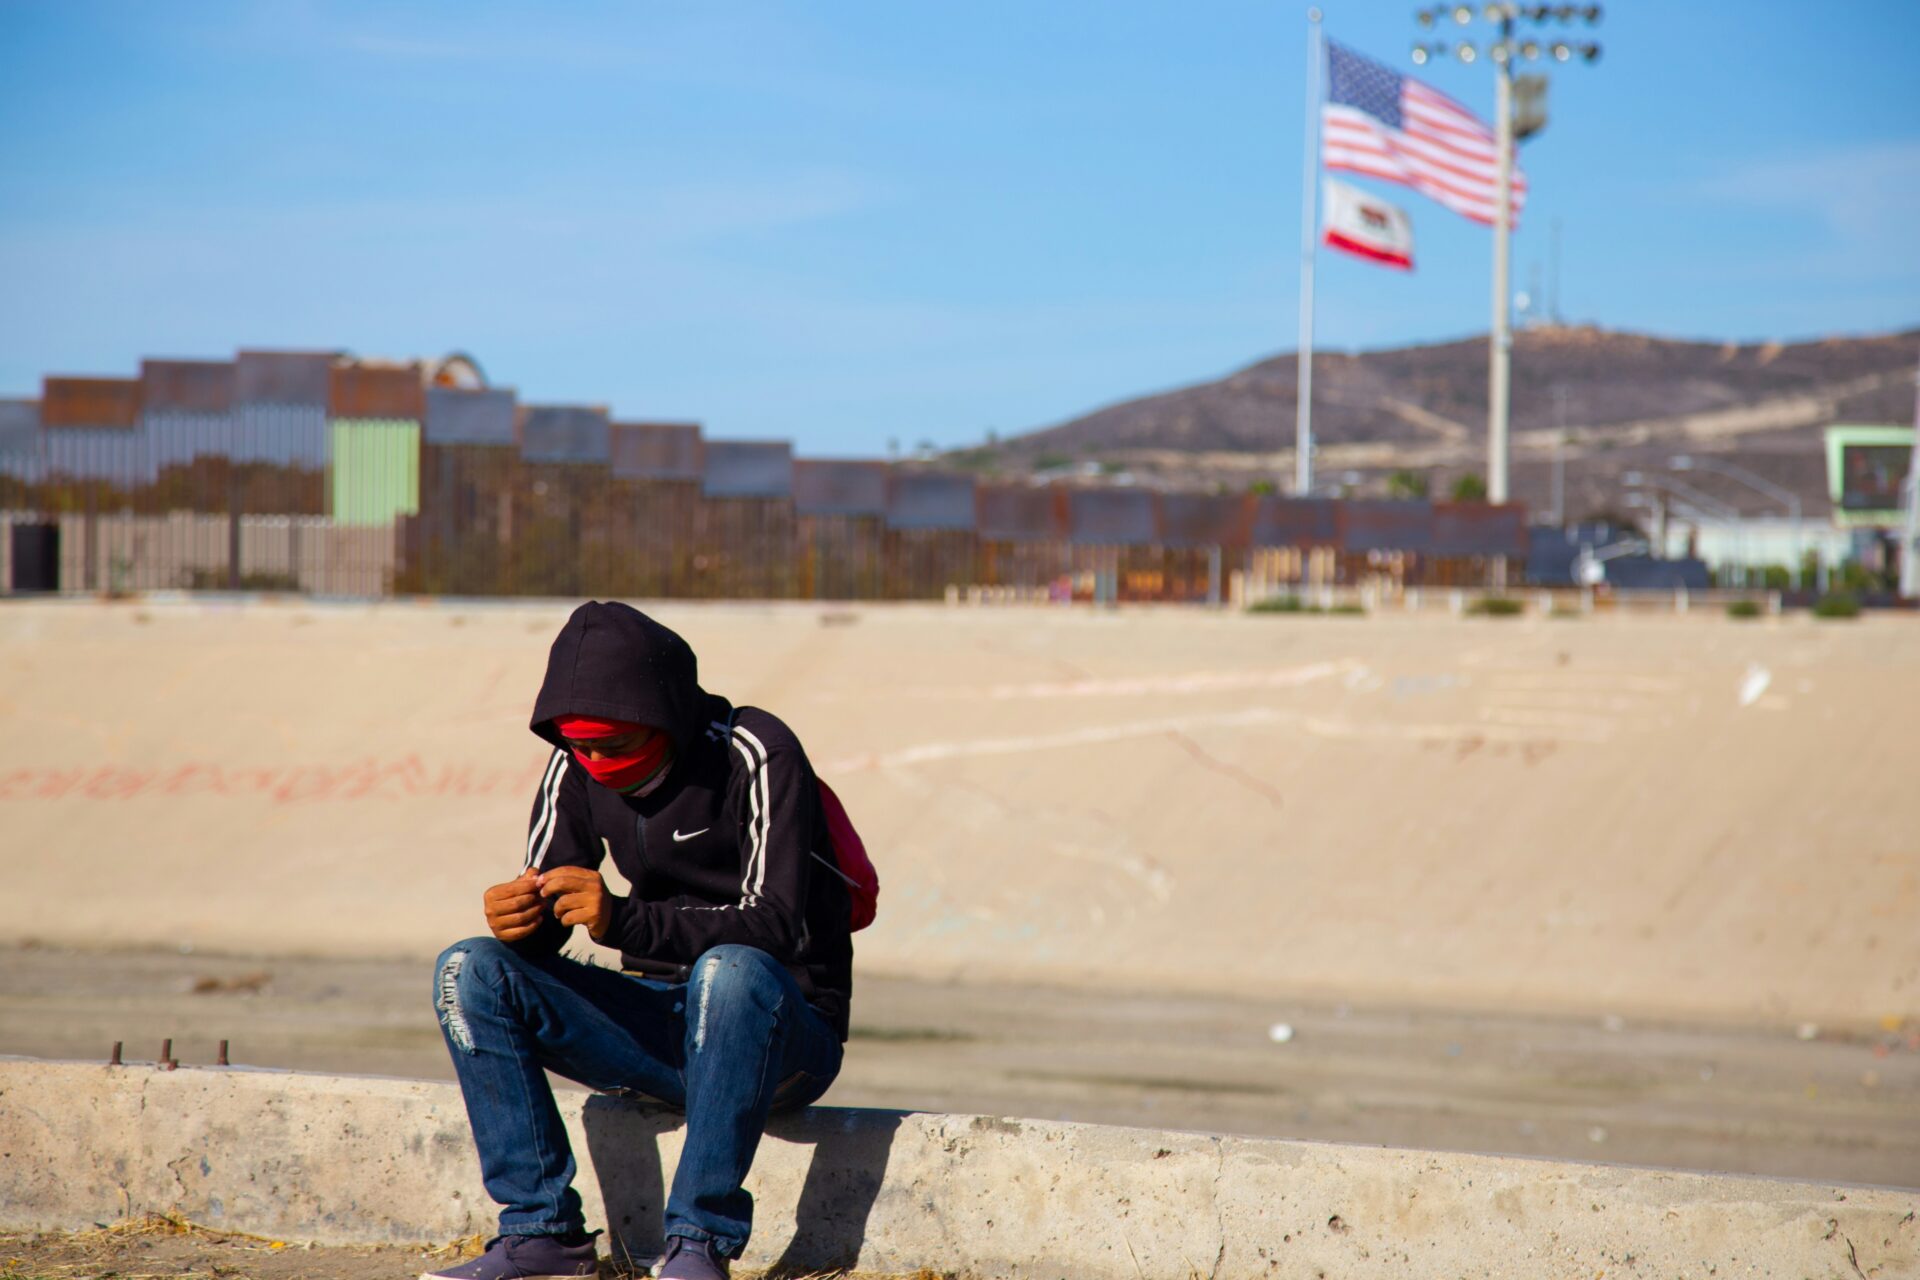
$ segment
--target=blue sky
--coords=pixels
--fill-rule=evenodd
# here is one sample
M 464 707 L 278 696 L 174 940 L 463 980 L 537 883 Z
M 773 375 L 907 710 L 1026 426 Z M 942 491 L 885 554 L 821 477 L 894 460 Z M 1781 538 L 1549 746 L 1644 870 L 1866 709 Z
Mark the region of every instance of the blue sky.
M 880 455 L 890 440 L 956 445 L 1043 425 L 1116 399 L 1217 375 L 1295 344 L 1306 5 L 1245 0 L 817 0 L 635 0 L 609 5 L 0 2 L 0 394 L 34 394 L 42 372 L 130 372 L 143 355 L 223 356 L 237 346 L 339 347 L 394 357 L 466 349 L 527 400 L 608 402 L 619 416 L 698 418 L 717 437 L 790 437 L 809 455 Z M 1606 6 L 1603 61 L 1554 73 L 1551 126 L 1522 151 L 1534 194 L 1515 248 L 1517 287 L 1545 262 L 1551 219 L 1563 222 L 1562 310 L 1571 320 L 1710 339 L 1792 337 L 1920 326 L 1920 3 L 1626 2 Z M 1323 348 L 1367 348 L 1485 330 L 1490 234 L 1405 191 L 1420 246 L 1413 277 L 1322 254 L 1318 335 Z M 1331 35 L 1408 71 L 1413 4 L 1324 0 Z M 1448 63 L 1421 74 L 1490 116 L 1489 69 Z

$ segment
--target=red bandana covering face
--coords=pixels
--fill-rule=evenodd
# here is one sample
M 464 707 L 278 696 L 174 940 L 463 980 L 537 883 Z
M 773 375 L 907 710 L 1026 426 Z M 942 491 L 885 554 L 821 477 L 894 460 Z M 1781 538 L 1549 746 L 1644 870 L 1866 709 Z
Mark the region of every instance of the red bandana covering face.
M 671 742 L 664 732 L 653 729 L 643 742 L 628 752 L 593 759 L 574 749 L 571 754 L 596 782 L 622 793 L 643 793 L 663 777 L 671 756 Z M 554 719 L 554 726 L 563 737 L 576 742 L 591 742 L 598 739 L 617 738 L 648 732 L 649 726 L 633 722 L 577 716 L 561 716 Z

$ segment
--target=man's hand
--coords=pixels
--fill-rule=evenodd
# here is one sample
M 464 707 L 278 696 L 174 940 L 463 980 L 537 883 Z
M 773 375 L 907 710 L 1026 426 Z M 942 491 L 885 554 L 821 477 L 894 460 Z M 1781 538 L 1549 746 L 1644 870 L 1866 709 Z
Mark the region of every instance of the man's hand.
M 537 873 L 531 867 L 517 879 L 490 887 L 483 896 L 483 907 L 488 927 L 496 938 L 504 942 L 514 942 L 529 936 L 539 928 L 546 914 L 546 904 L 539 894 Z
M 598 872 L 578 867 L 561 867 L 539 875 L 537 882 L 539 895 L 551 902 L 554 916 L 563 925 L 585 925 L 594 941 L 601 941 L 612 921 L 613 897 L 608 894 L 604 880 Z

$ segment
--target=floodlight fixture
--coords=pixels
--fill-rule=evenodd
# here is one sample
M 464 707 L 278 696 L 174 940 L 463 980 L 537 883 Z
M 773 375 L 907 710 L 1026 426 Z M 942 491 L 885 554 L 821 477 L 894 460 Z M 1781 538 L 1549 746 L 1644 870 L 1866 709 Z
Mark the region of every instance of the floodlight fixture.
M 1483 50 L 1471 39 L 1451 42 L 1422 40 L 1413 45 L 1413 62 L 1424 68 L 1451 56 L 1463 65 L 1477 64 L 1484 52 L 1496 78 L 1494 148 L 1496 172 L 1492 204 L 1496 212 L 1493 275 L 1493 326 L 1489 345 L 1488 498 L 1496 504 L 1508 501 L 1511 410 L 1510 225 L 1503 215 L 1509 207 L 1513 180 L 1512 156 L 1515 143 L 1537 136 L 1545 128 L 1547 75 L 1522 72 L 1522 64 L 1545 60 L 1567 66 L 1577 58 L 1589 64 L 1599 62 L 1602 46 L 1590 40 L 1574 40 L 1572 32 L 1553 33 L 1543 29 L 1548 22 L 1599 24 L 1604 10 L 1599 1 L 1550 3 L 1532 0 L 1445 0 L 1415 10 L 1417 25 L 1426 32 L 1453 22 L 1463 28 L 1483 17 L 1494 26 Z M 1538 24 L 1532 30 L 1515 31 L 1520 22 Z

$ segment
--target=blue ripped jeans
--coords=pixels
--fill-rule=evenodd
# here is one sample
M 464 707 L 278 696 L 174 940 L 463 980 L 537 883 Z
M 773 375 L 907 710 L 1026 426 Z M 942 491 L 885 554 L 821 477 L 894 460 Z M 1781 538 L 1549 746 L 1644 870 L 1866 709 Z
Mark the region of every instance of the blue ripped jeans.
M 751 1233 L 752 1197 L 742 1188 L 771 1108 L 808 1105 L 825 1091 L 840 1068 L 842 1048 L 834 1031 L 807 1005 L 791 975 L 767 952 L 730 944 L 707 951 L 692 967 L 689 983 L 667 984 L 587 965 L 556 955 L 530 956 L 487 936 L 459 942 L 442 953 L 436 971 L 435 1003 L 468 1110 L 487 1191 L 501 1206 L 502 1235 L 560 1234 L 585 1229 L 580 1197 L 571 1186 L 577 1167 L 544 1069 L 602 1091 L 636 1091 L 687 1112 L 686 1134 L 665 1211 L 664 1234 L 708 1241 L 724 1256 L 738 1256 Z

